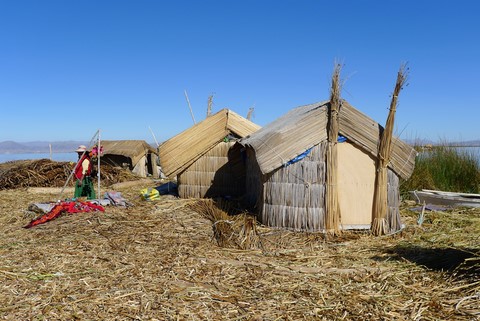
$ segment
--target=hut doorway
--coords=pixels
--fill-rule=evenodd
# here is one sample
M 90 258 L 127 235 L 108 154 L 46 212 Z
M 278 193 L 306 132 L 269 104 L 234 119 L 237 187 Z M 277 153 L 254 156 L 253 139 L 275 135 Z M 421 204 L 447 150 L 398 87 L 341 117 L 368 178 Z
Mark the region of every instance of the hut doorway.
M 348 142 L 337 144 L 338 158 L 338 183 L 339 203 L 342 229 L 370 229 L 373 201 L 376 168 L 375 167 L 375 160 L 366 153 Z

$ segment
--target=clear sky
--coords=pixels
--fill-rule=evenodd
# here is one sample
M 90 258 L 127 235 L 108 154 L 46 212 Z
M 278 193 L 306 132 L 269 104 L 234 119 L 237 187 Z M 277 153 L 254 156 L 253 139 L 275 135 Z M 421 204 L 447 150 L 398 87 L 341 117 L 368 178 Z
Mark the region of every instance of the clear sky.
M 102 139 L 142 139 L 154 143 L 150 127 L 160 143 L 191 126 L 193 122 L 184 94 L 186 89 L 197 122 L 205 119 L 208 96 L 214 95 L 213 113 L 227 107 L 245 117 L 250 107 L 254 107 L 253 121 L 263 126 L 295 107 L 328 99 L 331 76 L 335 60 L 342 62 L 343 98 L 381 124 L 385 123 L 397 72 L 402 63 L 409 63 L 409 84 L 401 92 L 396 117 L 396 134 L 405 139 L 460 140 L 480 139 L 480 1 L 358 0 L 345 1 L 283 0 L 190 0 L 161 1 L 157 0 L 4 0 L 0 2 L 0 141 L 39 141 L 88 140 L 101 128 Z

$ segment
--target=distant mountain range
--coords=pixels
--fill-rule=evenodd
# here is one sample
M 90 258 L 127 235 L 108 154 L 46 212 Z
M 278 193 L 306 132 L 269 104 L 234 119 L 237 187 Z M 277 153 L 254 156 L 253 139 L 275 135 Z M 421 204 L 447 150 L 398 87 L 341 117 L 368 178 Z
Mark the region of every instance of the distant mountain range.
M 0 143 L 0 154 L 12 154 L 35 153 L 50 153 L 50 143 L 53 153 L 60 153 L 73 152 L 77 149 L 79 145 L 88 145 L 88 142 L 76 141 L 66 141 L 48 142 L 42 141 L 24 142 L 20 143 L 12 141 L 4 141 Z M 440 145 L 447 146 L 475 146 L 480 147 L 480 140 L 475 140 L 459 142 L 435 142 L 428 140 L 405 140 L 408 144 L 415 145 Z M 155 144 L 149 144 L 155 147 Z
M 12 154 L 35 153 L 50 153 L 50 144 L 53 153 L 58 153 L 73 152 L 77 149 L 79 145 L 87 145 L 88 143 L 80 141 L 68 141 L 48 142 L 40 141 L 28 142 L 24 142 L 20 143 L 12 141 L 4 141 L 0 143 L 0 154 Z
M 65 141 L 47 142 L 43 141 L 23 142 L 22 143 L 11 141 L 4 141 L 0 143 L 0 154 L 14 154 L 37 153 L 50 153 L 50 144 L 53 153 L 64 153 L 73 152 L 77 149 L 79 145 L 84 145 L 88 146 L 88 142 L 80 141 Z M 156 144 L 148 143 L 154 148 L 156 148 Z

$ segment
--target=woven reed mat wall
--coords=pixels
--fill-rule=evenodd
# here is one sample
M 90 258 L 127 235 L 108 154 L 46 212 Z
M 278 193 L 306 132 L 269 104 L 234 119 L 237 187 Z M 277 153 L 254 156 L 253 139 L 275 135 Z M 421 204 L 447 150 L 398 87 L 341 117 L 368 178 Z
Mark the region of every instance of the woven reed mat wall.
M 179 196 L 183 198 L 197 198 L 221 196 L 237 196 L 243 194 L 245 190 L 244 173 L 239 163 L 230 163 L 228 159 L 228 150 L 235 142 L 221 142 L 205 154 L 178 176 L 178 186 Z
M 286 167 L 281 167 L 270 176 L 264 185 L 264 202 L 261 215 L 261 220 L 263 224 L 274 227 L 278 227 L 301 231 L 320 231 L 324 229 L 325 225 L 325 163 L 326 141 L 312 148 L 312 150 L 309 155 L 300 161 Z

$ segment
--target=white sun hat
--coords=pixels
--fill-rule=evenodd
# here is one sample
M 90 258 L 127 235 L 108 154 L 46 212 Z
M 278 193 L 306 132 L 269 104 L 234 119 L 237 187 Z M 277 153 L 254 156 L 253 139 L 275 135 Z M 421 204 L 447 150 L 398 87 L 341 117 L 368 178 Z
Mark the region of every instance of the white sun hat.
M 86 147 L 85 145 L 81 145 L 77 148 L 76 152 L 84 152 L 86 151 Z

